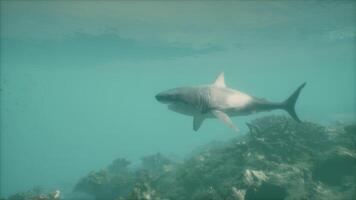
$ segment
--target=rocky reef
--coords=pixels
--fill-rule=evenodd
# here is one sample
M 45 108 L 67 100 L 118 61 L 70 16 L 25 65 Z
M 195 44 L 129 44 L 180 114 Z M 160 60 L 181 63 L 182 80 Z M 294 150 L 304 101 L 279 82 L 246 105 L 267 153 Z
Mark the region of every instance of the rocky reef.
M 17 193 L 9 197 L 9 200 L 59 200 L 60 198 L 60 191 L 58 190 L 51 192 L 46 192 L 42 189 L 38 187 L 35 187 L 35 188 L 26 192 L 23 192 Z M 1 200 L 1 197 L 0 199 Z
M 129 168 L 130 162 L 123 158 L 116 159 L 107 168 L 97 172 L 91 172 L 85 177 L 80 180 L 75 187 L 73 191 L 82 192 L 92 195 L 96 200 L 107 200 L 142 199 L 159 199 L 155 189 L 153 189 L 153 185 L 158 188 L 164 188 L 158 185 L 163 184 L 165 177 L 170 177 L 175 165 L 173 161 L 160 154 L 155 154 L 147 157 L 143 157 L 141 166 L 137 169 L 133 170 Z
M 247 124 L 249 131 L 241 137 L 226 142 L 207 145 L 191 154 L 186 160 L 180 162 L 174 161 L 160 154 L 144 157 L 141 166 L 137 168 L 130 167 L 130 162 L 123 158 L 115 160 L 105 169 L 95 172 L 91 172 L 80 180 L 75 187 L 74 191 L 88 194 L 97 200 L 246 200 L 269 199 L 277 200 L 312 199 L 351 199 L 356 196 L 356 125 L 339 123 L 329 127 L 310 122 L 298 123 L 287 117 L 281 116 L 269 116 L 254 120 Z M 23 200 L 20 198 L 10 197 L 10 200 Z

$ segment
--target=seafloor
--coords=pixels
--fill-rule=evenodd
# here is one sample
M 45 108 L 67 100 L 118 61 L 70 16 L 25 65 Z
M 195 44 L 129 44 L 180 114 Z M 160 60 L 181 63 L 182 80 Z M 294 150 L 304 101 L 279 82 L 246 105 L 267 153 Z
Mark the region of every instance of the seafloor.
M 311 122 L 298 123 L 287 117 L 281 116 L 268 116 L 247 123 L 249 130 L 244 136 L 225 142 L 218 142 L 207 145 L 197 150 L 184 161 L 173 160 L 160 154 L 143 157 L 141 167 L 131 167 L 129 161 L 124 158 L 119 158 L 113 161 L 106 169 L 91 172 L 77 183 L 72 193 L 57 197 L 55 193 L 36 190 L 14 194 L 7 200 L 47 200 L 51 199 L 82 200 L 94 199 L 99 200 L 236 200 L 249 200 L 266 199 L 277 200 L 342 199 L 349 200 L 356 197 L 356 124 L 337 123 L 327 127 Z

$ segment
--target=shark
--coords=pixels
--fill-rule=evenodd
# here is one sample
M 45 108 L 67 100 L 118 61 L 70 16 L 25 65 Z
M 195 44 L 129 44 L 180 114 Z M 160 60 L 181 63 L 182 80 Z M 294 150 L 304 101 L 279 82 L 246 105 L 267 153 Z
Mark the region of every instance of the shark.
M 217 118 L 234 130 L 234 131 L 239 132 L 239 128 L 232 122 L 231 117 L 248 115 L 260 112 L 276 110 L 285 110 L 296 122 L 301 122 L 295 110 L 295 105 L 301 91 L 306 84 L 305 82 L 298 87 L 288 98 L 280 102 L 272 102 L 262 98 L 258 98 L 248 94 L 228 87 L 225 83 L 224 73 L 222 72 L 217 77 L 213 84 L 205 85 L 180 87 L 167 90 L 159 93 L 155 96 L 156 100 L 162 103 L 167 104 L 169 109 L 177 113 L 193 117 L 193 130 L 198 131 L 206 118 Z

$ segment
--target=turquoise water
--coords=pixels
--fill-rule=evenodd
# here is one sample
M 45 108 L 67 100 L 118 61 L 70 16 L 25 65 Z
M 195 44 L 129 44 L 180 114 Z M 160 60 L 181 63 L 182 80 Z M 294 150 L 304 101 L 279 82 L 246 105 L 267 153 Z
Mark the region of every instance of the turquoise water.
M 51 2 L 44 1 L 18 2 L 1 1 L 1 185 L 0 195 L 6 197 L 17 192 L 29 190 L 36 186 L 51 190 L 59 189 L 63 191 L 70 192 L 79 179 L 93 170 L 104 168 L 115 159 L 123 156 L 138 166 L 141 157 L 159 152 L 172 158 L 182 159 L 198 147 L 213 141 L 224 141 L 238 137 L 236 133 L 217 120 L 207 120 L 198 132 L 192 130 L 192 118 L 174 113 L 155 100 L 154 95 L 164 90 L 180 86 L 206 84 L 212 83 L 220 72 L 224 72 L 226 84 L 232 88 L 274 101 L 284 101 L 302 82 L 308 82 L 297 103 L 296 109 L 301 119 L 326 125 L 338 121 L 352 122 L 356 120 L 356 59 L 355 38 L 356 34 L 355 13 L 356 3 L 352 1 L 268 1 L 208 2 L 204 1 L 184 2 L 141 1 L 131 2 L 85 2 L 73 1 Z M 248 129 L 245 122 L 267 115 L 262 113 L 245 117 L 236 117 L 232 119 L 244 134 Z M 282 112 L 273 110 L 273 114 L 286 114 Z

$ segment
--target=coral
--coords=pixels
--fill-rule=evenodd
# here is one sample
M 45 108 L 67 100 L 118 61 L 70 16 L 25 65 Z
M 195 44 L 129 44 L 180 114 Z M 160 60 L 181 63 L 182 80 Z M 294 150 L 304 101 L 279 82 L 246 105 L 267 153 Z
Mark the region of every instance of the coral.
M 35 188 L 31 190 L 30 191 L 17 193 L 9 197 L 9 200 L 60 200 L 60 192 L 61 191 L 57 190 L 53 192 L 45 192 L 41 189 L 39 188 Z
M 163 200 L 158 196 L 156 192 L 147 182 L 142 182 L 144 183 L 137 183 L 133 189 L 133 190 L 130 195 L 125 199 L 129 200 Z
M 127 198 L 132 199 L 158 199 L 156 192 L 151 186 L 163 188 L 167 181 L 165 178 L 173 169 L 173 162 L 167 158 L 160 154 L 153 155 L 142 158 L 142 166 L 134 171 L 129 168 L 130 162 L 123 158 L 116 159 L 104 170 L 97 172 L 92 172 L 80 180 L 75 187 L 75 191 L 83 192 L 92 195 L 95 199 L 100 200 L 125 199 Z
M 144 157 L 140 160 L 142 160 L 142 168 L 146 170 L 151 174 L 156 174 L 158 175 L 162 173 L 163 172 L 169 171 L 174 163 L 169 159 L 162 155 L 158 153 L 157 154 L 149 156 Z
M 86 193 L 91 195 L 99 200 L 104 199 L 114 199 L 115 197 L 127 195 L 131 190 L 134 183 L 134 179 L 130 173 L 119 174 L 113 174 L 108 172 L 108 170 L 102 170 L 98 172 L 91 172 L 85 177 L 80 180 L 75 187 L 73 191 L 78 191 Z
M 356 193 L 356 125 L 340 123 L 327 127 L 311 122 L 298 123 L 287 117 L 281 116 L 268 116 L 254 120 L 247 124 L 249 131 L 243 136 L 226 142 L 212 143 L 196 150 L 183 162 L 175 162 L 161 154 L 150 155 L 142 158 L 142 164 L 138 168 L 132 169 L 128 160 L 121 158 L 114 160 L 106 169 L 96 172 L 91 172 L 77 183 L 75 190 L 89 194 L 98 200 L 229 200 L 284 199 L 288 200 L 299 199 L 328 199 L 332 197 L 336 199 L 352 199 Z M 10 197 L 10 200 L 35 200 L 42 192 L 38 191 L 30 193 L 19 193 Z
M 356 160 L 356 154 L 353 146 L 356 142 L 355 130 L 353 125 L 331 129 L 311 122 L 298 123 L 286 117 L 280 116 L 269 116 L 248 122 L 249 132 L 242 138 L 233 140 L 226 144 L 197 153 L 177 169 L 174 187 L 180 189 L 181 194 L 167 195 L 172 199 L 207 199 L 211 198 L 218 199 L 243 199 L 247 200 L 256 199 L 320 199 L 327 194 L 337 196 L 341 199 L 350 199 L 355 192 Z M 209 187 L 214 188 L 214 195 L 208 192 Z
M 115 160 L 107 167 L 108 172 L 114 174 L 124 173 L 128 173 L 129 171 L 129 166 L 131 163 L 127 159 L 123 158 L 119 158 Z

